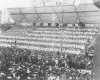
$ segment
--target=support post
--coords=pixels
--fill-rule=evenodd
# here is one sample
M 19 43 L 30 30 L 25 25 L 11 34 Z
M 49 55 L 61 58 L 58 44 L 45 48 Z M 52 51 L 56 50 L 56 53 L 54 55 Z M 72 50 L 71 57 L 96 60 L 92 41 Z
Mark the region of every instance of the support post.
M 55 10 L 53 6 L 53 9 L 60 23 L 61 23 L 60 19 L 59 18 L 56 11 Z
M 28 21 L 22 12 L 20 8 L 18 8 L 20 12 L 28 23 L 30 23 Z
M 55 10 L 53 6 L 53 9 L 56 15 L 58 20 L 59 20 L 60 24 L 62 24 L 61 27 L 61 43 L 60 47 L 61 57 L 62 55 L 62 48 L 63 40 L 62 42 L 63 38 L 62 36 L 63 30 L 63 6 L 62 9 L 62 21 L 60 20 L 58 16 L 56 11 Z
M 42 23 L 43 23 L 43 21 L 35 8 L 34 6 L 34 9 L 36 13 L 39 17 Z
M 75 10 L 75 11 L 79 20 L 80 23 L 81 21 L 77 11 L 76 6 L 74 4 Z M 77 19 L 77 18 L 76 17 L 76 19 Z
M 63 14 L 64 16 L 63 12 L 64 14 L 63 8 L 62 6 L 62 20 L 61 31 L 61 55 L 62 57 L 63 45 Z

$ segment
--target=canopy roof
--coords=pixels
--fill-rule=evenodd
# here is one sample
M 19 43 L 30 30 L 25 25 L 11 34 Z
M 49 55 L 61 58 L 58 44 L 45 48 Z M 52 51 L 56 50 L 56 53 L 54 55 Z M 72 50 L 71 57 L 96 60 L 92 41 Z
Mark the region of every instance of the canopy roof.
M 85 23 L 100 23 L 100 9 L 98 8 L 93 4 L 82 4 L 77 7 L 73 6 L 75 5 L 58 6 L 41 7 L 37 7 L 33 8 L 34 7 L 28 8 L 9 8 L 7 9 L 11 16 L 15 22 L 30 23 L 36 23 L 34 22 L 41 23 L 63 23 L 61 22 L 66 23 L 77 23 L 77 21 L 81 21 Z

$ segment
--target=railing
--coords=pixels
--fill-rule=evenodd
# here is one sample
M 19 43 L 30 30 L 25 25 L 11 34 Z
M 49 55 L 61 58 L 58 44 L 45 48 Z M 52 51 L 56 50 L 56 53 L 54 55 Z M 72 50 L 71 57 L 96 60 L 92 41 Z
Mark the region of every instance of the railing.
M 96 41 L 96 40 L 100 34 L 100 29 L 99 27 L 99 32 L 97 36 L 96 36 L 88 47 L 88 48 L 94 45 Z

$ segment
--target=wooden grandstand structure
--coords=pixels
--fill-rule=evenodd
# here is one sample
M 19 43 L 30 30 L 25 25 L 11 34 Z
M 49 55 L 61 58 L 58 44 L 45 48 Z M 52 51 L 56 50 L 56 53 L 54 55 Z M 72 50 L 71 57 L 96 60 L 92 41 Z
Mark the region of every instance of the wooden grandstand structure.
M 34 39 L 33 40 L 32 42 L 28 42 L 26 41 L 28 40 L 32 38 L 36 38 L 38 39 L 39 37 L 40 36 L 41 38 L 39 39 L 42 40 L 43 40 L 43 36 L 45 39 L 46 37 L 47 41 L 51 39 L 51 43 L 46 43 L 44 38 L 44 41 L 45 45 L 42 45 L 42 47 L 46 45 L 50 47 L 48 49 L 45 48 L 45 49 L 37 47 L 37 51 L 38 49 L 42 50 L 46 50 L 46 51 L 50 50 L 51 47 L 51 51 L 60 51 L 61 53 L 63 52 L 63 48 L 65 47 L 64 52 L 70 52 L 70 50 L 73 50 L 73 45 L 74 47 L 78 53 L 82 53 L 80 52 L 81 48 L 80 49 L 81 45 L 82 47 L 81 42 L 83 43 L 83 47 L 82 50 L 84 52 L 85 42 L 86 44 L 89 36 L 90 41 L 91 39 L 92 45 L 95 40 L 97 34 L 98 34 L 100 19 L 98 16 L 100 16 L 100 10 L 93 4 L 81 4 L 81 5 L 77 7 L 73 5 L 59 6 L 40 7 L 36 7 L 32 8 L 33 7 L 27 8 L 18 8 L 20 7 L 14 8 L 8 8 L 7 10 L 10 14 L 10 15 L 14 22 L 14 25 L 15 27 L 8 31 L 2 34 L 1 35 L 8 34 L 8 35 L 5 36 L 9 38 L 8 40 L 4 41 L 6 42 L 7 41 L 7 45 L 8 44 L 10 40 L 11 43 L 15 41 L 9 39 L 17 38 L 15 39 L 20 43 L 20 45 L 27 42 L 28 44 L 30 44 L 30 43 L 36 46 L 34 42 Z M 69 43 L 70 40 L 67 41 L 69 42 L 66 42 L 68 38 L 72 37 L 70 36 L 72 36 L 73 40 L 71 42 L 73 43 L 75 40 L 73 39 L 77 39 L 76 40 L 77 41 L 81 36 L 83 40 L 83 42 L 81 40 L 80 40 L 78 49 L 77 50 L 77 46 L 74 45 L 73 44 L 71 49 L 67 47 L 64 46 L 69 44 L 66 44 L 63 42 Z M 71 25 L 74 24 L 76 25 L 74 26 L 78 26 L 78 22 L 81 22 L 85 23 L 86 27 L 87 28 L 83 30 L 83 32 L 79 29 L 73 29 L 75 27 Z M 24 43 L 24 41 L 19 41 L 25 36 L 27 36 L 28 37 L 27 39 Z M 79 38 L 77 36 L 74 38 L 74 32 L 76 32 L 75 35 L 79 34 Z M 25 45 L 23 48 L 28 48 L 30 47 Z M 19 34 L 20 34 L 20 36 L 22 32 L 22 37 L 21 35 L 20 38 L 20 40 L 18 35 Z M 66 26 L 64 29 L 64 24 L 67 24 L 68 26 Z M 19 25 L 24 26 L 23 28 L 20 28 Z M 29 39 L 29 34 L 31 36 L 35 36 L 37 37 L 30 37 Z M 68 27 L 69 26 L 70 26 L 74 27 L 70 29 Z M 38 36 L 37 36 L 38 34 L 42 34 L 44 35 Z M 27 32 L 28 31 L 33 29 L 33 31 Z M 40 41 L 40 43 L 38 42 L 35 43 L 39 44 L 42 42 Z M 33 47 L 31 44 L 30 49 L 31 49 Z M 53 42 L 54 39 L 52 38 L 55 38 L 55 41 Z M 44 29 L 41 27 L 45 27 Z M 36 29 L 35 31 L 34 29 L 35 27 Z M 11 36 L 14 35 L 13 37 L 12 38 Z M 85 40 L 84 42 L 84 38 L 86 38 Z M 55 49 L 54 46 L 56 46 L 56 47 Z M 54 37 L 51 36 L 55 35 L 54 36 Z M 66 39 L 65 38 L 65 42 L 64 39 L 65 37 Z M 57 47 L 56 45 L 57 45 L 59 46 Z M 69 49 L 69 51 L 66 50 Z M 7 36 L 10 35 L 9 37 Z M 49 45 L 52 44 L 51 46 Z M 39 30 L 38 28 L 39 26 Z M 58 26 L 58 30 L 57 28 Z M 93 30 L 93 34 L 92 32 Z M 73 34 L 71 35 L 69 34 Z M 68 36 L 66 36 L 67 34 Z M 49 39 L 48 37 L 49 35 Z M 70 43 L 69 45 L 71 45 Z M 91 31 L 88 31 L 89 30 Z M 45 32 L 46 31 L 48 32 Z M 66 32 L 67 31 L 69 32 Z

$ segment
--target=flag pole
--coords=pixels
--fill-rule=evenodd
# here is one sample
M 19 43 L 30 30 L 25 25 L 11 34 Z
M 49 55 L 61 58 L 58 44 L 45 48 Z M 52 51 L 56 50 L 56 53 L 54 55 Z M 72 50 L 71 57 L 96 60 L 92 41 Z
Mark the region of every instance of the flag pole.
M 61 28 L 61 57 L 62 55 L 63 51 L 62 53 L 63 49 L 63 33 L 62 35 L 63 31 L 63 5 L 62 8 L 62 21 L 61 25 L 62 23 Z

